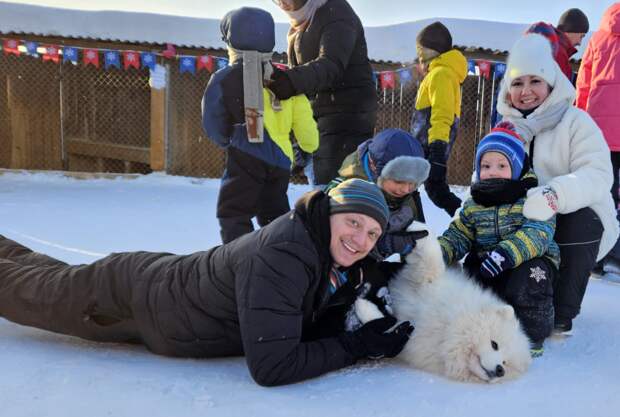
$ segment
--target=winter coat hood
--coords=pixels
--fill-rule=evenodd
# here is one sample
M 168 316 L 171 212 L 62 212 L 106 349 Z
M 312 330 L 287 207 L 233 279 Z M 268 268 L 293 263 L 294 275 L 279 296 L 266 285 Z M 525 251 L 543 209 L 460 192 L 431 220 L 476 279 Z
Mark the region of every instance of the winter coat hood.
M 606 10 L 601 21 L 600 26 L 600 30 L 620 35 L 620 3 L 615 3 Z
M 228 45 L 238 50 L 266 52 L 271 52 L 275 45 L 275 25 L 271 14 L 264 10 L 250 7 L 244 7 L 228 12 L 223 18 L 220 24 L 222 39 Z
M 429 66 L 429 72 L 430 72 L 437 68 L 444 67 L 451 69 L 456 74 L 459 84 L 463 83 L 467 75 L 467 60 L 461 52 L 455 49 L 453 49 L 438 56 L 432 60 Z

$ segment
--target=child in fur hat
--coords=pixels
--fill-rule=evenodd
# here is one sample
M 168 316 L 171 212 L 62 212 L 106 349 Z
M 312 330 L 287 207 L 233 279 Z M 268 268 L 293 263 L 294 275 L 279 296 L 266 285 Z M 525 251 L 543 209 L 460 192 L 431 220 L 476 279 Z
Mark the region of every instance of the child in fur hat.
M 390 209 L 390 216 L 387 228 L 377 245 L 373 253 L 378 260 L 396 253 L 404 255 L 411 251 L 415 245 L 415 236 L 411 233 L 406 232 L 407 226 L 414 221 L 425 221 L 418 188 L 428 177 L 430 165 L 424 158 L 424 154 L 421 144 L 408 133 L 400 129 L 391 128 L 381 131 L 374 137 L 362 143 L 357 150 L 346 157 L 339 171 L 339 176 L 328 184 L 327 191 L 348 178 L 362 178 L 376 183 L 382 190 Z
M 439 239 L 445 261 L 449 265 L 458 261 L 465 255 L 464 267 L 468 273 L 484 286 L 489 287 L 512 306 L 532 344 L 532 356 L 542 355 L 543 341 L 552 332 L 554 321 L 553 292 L 553 281 L 558 274 L 559 248 L 553 239 L 555 228 L 555 217 L 545 221 L 528 220 L 523 214 L 523 207 L 528 189 L 536 187 L 538 182 L 529 166 L 523 142 L 510 124 L 500 124 L 479 142 L 476 154 L 476 180 L 471 188 L 471 196 L 464 204 L 457 217 Z

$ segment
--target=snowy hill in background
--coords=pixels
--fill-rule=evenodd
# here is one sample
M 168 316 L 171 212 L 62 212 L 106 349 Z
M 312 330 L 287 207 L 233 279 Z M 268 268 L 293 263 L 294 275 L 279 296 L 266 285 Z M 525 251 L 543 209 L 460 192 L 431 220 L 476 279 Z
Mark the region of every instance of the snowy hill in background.
M 179 46 L 215 48 L 223 48 L 224 44 L 220 36 L 219 19 L 198 18 L 116 11 L 89 11 L 65 9 L 0 2 L 0 33 L 27 33 L 48 36 L 58 36 L 76 38 L 89 38 L 116 41 L 157 43 L 172 43 Z M 422 20 L 394 25 L 365 28 L 370 60 L 382 61 L 409 62 L 416 58 L 415 45 L 415 37 L 420 29 L 436 20 L 442 21 L 451 31 L 455 46 L 468 47 L 507 51 L 529 25 L 521 24 L 450 18 L 439 18 Z M 289 25 L 282 23 L 276 23 L 276 52 L 286 52 L 286 36 Z M 574 58 L 578 59 L 584 48 L 582 46 Z M 587 43 L 587 37 L 582 44 Z
M 0 415 L 10 417 L 101 417 L 108 416 L 191 417 L 195 416 L 258 417 L 322 416 L 355 417 L 375 416 L 404 417 L 538 417 L 617 417 L 620 409 L 620 325 L 620 286 L 591 279 L 580 315 L 575 322 L 575 335 L 570 338 L 547 341 L 544 357 L 535 360 L 528 373 L 515 381 L 491 385 L 457 383 L 432 374 L 408 368 L 396 361 L 361 364 L 294 385 L 264 389 L 253 382 L 242 358 L 198 360 L 170 358 L 153 355 L 140 346 L 94 343 L 21 326 L 0 319 Z M 208 248 L 219 243 L 219 230 L 215 216 L 215 203 L 220 181 L 156 175 L 142 176 L 135 180 L 73 180 L 53 173 L 37 174 L 0 174 L 0 233 L 42 252 L 72 263 L 90 262 L 113 251 L 149 250 L 188 253 Z M 433 206 L 423 192 L 423 204 L 427 221 L 435 232 L 442 232 L 449 222 L 448 215 Z M 307 190 L 308 186 L 292 186 L 289 195 L 292 202 Z

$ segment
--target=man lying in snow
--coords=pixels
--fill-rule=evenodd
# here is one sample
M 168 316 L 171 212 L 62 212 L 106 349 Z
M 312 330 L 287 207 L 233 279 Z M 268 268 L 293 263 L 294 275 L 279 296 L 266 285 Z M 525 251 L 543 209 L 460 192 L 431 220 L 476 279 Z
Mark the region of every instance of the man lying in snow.
M 73 266 L 31 250 L 0 235 L 0 316 L 17 323 L 96 341 L 142 343 L 154 353 L 182 357 L 215 357 L 245 355 L 250 372 L 257 383 L 268 386 L 292 383 L 351 365 L 361 358 L 395 357 L 403 348 L 414 328 L 407 321 L 393 328 L 397 320 L 390 316 L 369 322 L 357 330 L 343 332 L 344 314 L 341 303 L 353 304 L 357 288 L 363 288 L 367 278 L 360 271 L 360 263 L 372 249 L 386 227 L 389 211 L 381 191 L 375 184 L 359 179 L 351 179 L 341 183 L 326 194 L 321 191 L 310 192 L 300 199 L 293 210 L 260 229 L 221 246 L 188 255 L 144 252 L 115 253 L 88 265 Z M 317 326 L 331 316 L 339 325 L 332 331 Z

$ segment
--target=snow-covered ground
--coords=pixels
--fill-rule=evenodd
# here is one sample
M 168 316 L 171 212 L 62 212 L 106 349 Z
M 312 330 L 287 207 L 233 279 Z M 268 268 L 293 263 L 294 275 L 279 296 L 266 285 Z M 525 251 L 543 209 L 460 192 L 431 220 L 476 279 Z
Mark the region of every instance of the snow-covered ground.
M 493 385 L 463 384 L 405 367 L 397 362 L 366 363 L 295 385 L 264 389 L 253 382 L 242 358 L 206 360 L 174 359 L 153 355 L 141 347 L 94 343 L 16 325 L 0 319 L 0 416 L 72 417 L 123 416 L 339 416 L 422 416 L 608 417 L 620 415 L 620 286 L 592 279 L 588 288 L 581 314 L 575 322 L 575 334 L 572 338 L 547 341 L 544 357 L 535 360 L 527 374 L 515 381 Z M 0 175 L 0 233 L 35 249 L 72 263 L 90 262 L 113 251 L 145 250 L 187 253 L 219 244 L 219 233 L 214 211 L 219 181 L 151 175 L 132 180 L 126 179 L 74 180 L 55 174 L 8 174 Z M 434 231 L 441 232 L 450 219 L 433 206 L 424 194 L 425 213 Z M 291 202 L 308 189 L 303 186 L 291 186 Z

